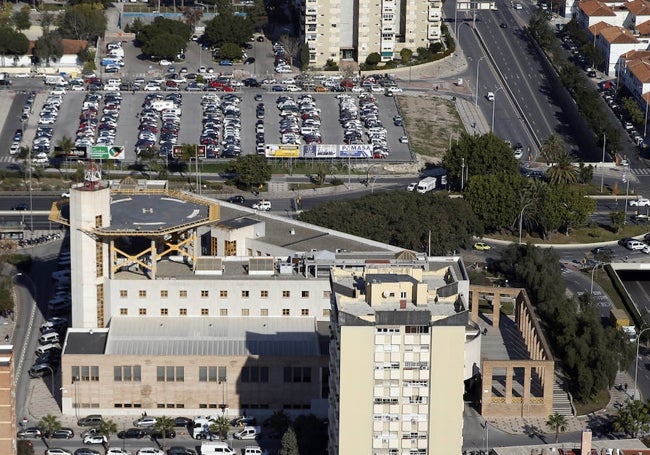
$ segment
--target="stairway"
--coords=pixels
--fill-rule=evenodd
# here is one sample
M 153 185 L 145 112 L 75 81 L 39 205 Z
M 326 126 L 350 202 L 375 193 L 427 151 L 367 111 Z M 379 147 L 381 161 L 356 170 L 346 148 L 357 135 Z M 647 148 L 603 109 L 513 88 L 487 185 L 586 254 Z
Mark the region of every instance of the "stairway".
M 564 388 L 564 379 L 556 373 L 554 376 L 553 393 L 553 406 L 552 411 L 564 416 L 569 417 L 573 416 L 573 411 L 569 397 L 568 392 Z

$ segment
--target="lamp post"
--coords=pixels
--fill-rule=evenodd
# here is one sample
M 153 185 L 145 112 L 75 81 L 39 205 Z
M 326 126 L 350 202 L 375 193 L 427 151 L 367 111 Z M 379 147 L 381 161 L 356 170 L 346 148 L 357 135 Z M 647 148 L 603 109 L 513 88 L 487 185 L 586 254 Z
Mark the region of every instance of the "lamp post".
M 475 106 L 477 106 L 479 89 L 479 70 L 481 61 L 487 57 L 485 56 L 481 56 L 477 62 L 476 69 L 476 82 L 475 101 Z
M 494 99 L 492 103 L 493 103 L 492 110 L 491 127 L 491 131 L 489 132 L 494 132 L 494 125 L 495 113 L 495 109 L 497 97 L 496 98 L 497 93 L 501 90 L 503 90 L 503 87 L 499 87 L 495 90 L 494 95 Z
M 604 182 L 604 163 L 606 148 L 606 136 L 604 132 L 603 137 L 603 148 L 602 152 L 601 169 L 601 185 L 600 190 L 601 194 L 603 192 Z M 646 106 L 647 108 L 647 103 Z
M 629 183 L 630 179 L 628 174 L 629 170 L 629 163 L 626 167 L 626 171 L 624 173 L 624 181 L 626 184 L 626 188 L 625 207 L 624 212 L 625 216 L 624 220 L 624 224 L 627 224 L 627 212 L 628 208 L 629 188 Z
M 598 262 L 593 266 L 591 273 L 591 274 L 590 295 L 593 295 L 594 279 L 594 274 L 595 270 L 602 264 L 599 262 Z
M 522 242 L 522 230 L 523 216 L 524 212 L 528 206 L 532 203 L 528 202 L 530 203 L 525 204 L 520 213 L 519 222 L 519 244 L 523 243 Z
M 640 331 L 637 337 L 636 350 L 635 366 L 634 385 L 634 393 L 633 397 L 635 401 L 637 398 L 637 388 L 638 368 L 639 350 L 640 340 L 643 333 L 649 330 L 650 330 L 650 327 L 646 327 L 646 328 Z
M 487 420 L 485 420 L 483 425 L 485 430 L 485 450 L 486 454 L 489 454 L 489 428 Z

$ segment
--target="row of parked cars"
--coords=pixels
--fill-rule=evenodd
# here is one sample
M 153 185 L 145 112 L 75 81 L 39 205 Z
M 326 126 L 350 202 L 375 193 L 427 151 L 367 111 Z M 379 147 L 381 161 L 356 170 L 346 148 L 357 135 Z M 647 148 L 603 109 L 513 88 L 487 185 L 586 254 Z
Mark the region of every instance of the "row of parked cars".
M 219 156 L 226 158 L 235 158 L 241 155 L 241 143 L 240 139 L 241 131 L 241 113 L 240 108 L 241 98 L 233 94 L 228 94 L 224 95 L 220 98 L 215 94 L 205 94 L 202 98 L 203 117 L 202 120 L 202 132 L 198 142 L 206 146 L 206 157 L 211 158 Z
M 138 140 L 136 143 L 136 155 L 152 147 L 159 145 L 159 154 L 162 156 L 172 156 L 173 148 L 177 143 L 181 124 L 180 118 L 182 114 L 182 96 L 179 92 L 165 95 L 159 94 L 148 94 L 145 98 L 141 111 L 138 115 L 140 121 L 138 127 Z
M 360 144 L 364 143 L 364 134 L 367 135 L 367 139 L 368 143 L 373 145 L 373 158 L 386 158 L 389 154 L 389 149 L 387 139 L 387 131 L 379 118 L 379 108 L 373 95 L 368 93 L 362 93 L 357 97 L 346 94 L 339 94 L 339 120 L 344 129 L 344 142 L 347 144 Z
M 274 61 L 275 71 L 277 73 L 292 73 L 293 71 L 290 64 L 290 57 L 281 43 L 277 42 L 273 44 Z
M 276 105 L 280 113 L 280 123 L 279 127 L 280 139 L 282 144 L 300 144 L 301 140 L 305 143 L 321 143 L 320 123 L 320 109 L 317 108 L 314 98 L 309 94 L 304 94 L 295 99 L 290 96 L 279 96 L 276 101 Z

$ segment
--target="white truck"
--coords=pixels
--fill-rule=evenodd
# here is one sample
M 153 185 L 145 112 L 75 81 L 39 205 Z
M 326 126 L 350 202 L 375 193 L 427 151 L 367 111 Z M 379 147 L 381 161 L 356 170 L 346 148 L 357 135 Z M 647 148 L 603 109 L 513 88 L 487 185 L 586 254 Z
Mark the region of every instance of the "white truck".
M 233 449 L 224 442 L 204 442 L 201 444 L 200 451 L 201 455 L 215 454 L 224 455 L 235 455 L 236 453 Z
M 62 85 L 66 83 L 65 79 L 62 76 L 58 75 L 49 75 L 45 76 L 45 82 L 44 80 L 45 85 Z
M 416 192 L 423 194 L 431 191 L 435 189 L 437 180 L 436 177 L 426 177 L 419 182 L 416 188 Z

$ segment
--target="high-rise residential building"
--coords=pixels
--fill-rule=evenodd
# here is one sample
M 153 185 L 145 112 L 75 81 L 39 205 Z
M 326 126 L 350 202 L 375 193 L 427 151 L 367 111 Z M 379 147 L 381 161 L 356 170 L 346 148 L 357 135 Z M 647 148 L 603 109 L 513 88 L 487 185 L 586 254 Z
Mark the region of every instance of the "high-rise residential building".
M 16 431 L 16 412 L 15 405 L 14 374 L 13 345 L 1 345 L 0 348 L 0 453 L 9 455 L 17 453 L 16 441 L 15 437 Z
M 468 283 L 456 264 L 429 258 L 421 267 L 392 267 L 381 264 L 368 264 L 361 268 L 332 269 L 332 287 L 334 294 L 330 359 L 329 453 L 360 453 L 376 455 L 458 453 L 462 452 L 463 402 L 463 384 L 472 374 L 470 366 L 479 361 L 480 335 L 469 322 L 463 295 L 468 296 Z M 475 358 L 467 358 L 472 351 Z
M 418 48 L 427 48 L 433 43 L 441 41 L 441 15 L 442 1 L 438 0 L 423 1 L 407 0 L 381 0 L 377 1 L 365 0 L 354 1 L 340 0 L 301 0 L 297 5 L 301 13 L 301 32 L 309 49 L 309 67 L 322 67 L 330 60 L 342 67 L 347 62 L 364 63 L 370 53 L 379 53 L 383 62 L 400 57 L 400 51 L 405 48 L 416 53 Z

